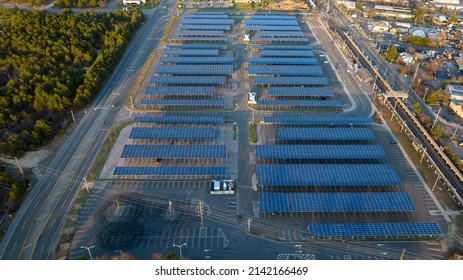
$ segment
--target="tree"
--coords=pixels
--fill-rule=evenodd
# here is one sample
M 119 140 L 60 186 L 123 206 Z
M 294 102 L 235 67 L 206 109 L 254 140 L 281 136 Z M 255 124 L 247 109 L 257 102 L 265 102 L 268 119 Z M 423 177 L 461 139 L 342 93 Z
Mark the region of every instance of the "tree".
M 441 89 L 435 91 L 430 94 L 428 94 L 425 101 L 429 104 L 437 104 L 440 100 L 440 93 Z
M 432 129 L 431 134 L 432 138 L 437 142 L 439 142 L 442 137 L 444 134 L 441 126 L 437 126 L 437 125 Z
M 389 61 L 390 62 L 392 62 L 396 60 L 399 54 L 397 47 L 394 44 L 393 46 L 389 48 L 387 52 L 385 54 L 385 59 Z
M 420 115 L 424 112 L 423 111 L 419 102 L 415 102 L 417 103 L 413 104 L 412 108 L 416 113 L 416 114 Z
M 449 21 L 451 23 L 458 23 L 458 18 L 456 14 L 452 14 L 449 18 L 448 22 Z
M 424 22 L 425 13 L 424 10 L 418 8 L 413 11 L 413 14 L 415 18 L 415 23 L 419 24 L 423 24 Z

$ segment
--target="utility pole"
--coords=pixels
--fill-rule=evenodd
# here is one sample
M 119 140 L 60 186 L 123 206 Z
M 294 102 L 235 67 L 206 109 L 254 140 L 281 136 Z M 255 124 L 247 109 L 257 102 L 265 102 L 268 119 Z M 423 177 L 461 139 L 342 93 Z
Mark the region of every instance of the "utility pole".
M 458 129 L 460 125 L 458 124 L 454 132 L 452 138 L 451 136 L 452 141 L 455 137 Z
M 442 109 L 442 107 L 440 107 L 437 115 L 435 119 L 431 128 L 431 133 L 438 120 L 440 113 Z
M 134 105 L 132 96 L 130 96 L 130 100 L 132 109 L 134 108 Z
M 422 161 L 424 158 L 426 151 L 426 149 L 428 148 L 424 147 L 422 156 L 420 160 L 420 163 L 422 163 Z
M 427 94 L 429 89 L 429 87 L 426 87 L 424 96 L 423 97 L 423 101 L 427 100 L 426 99 Z
M 75 119 L 74 115 L 72 110 L 71 111 L 70 110 L 71 114 L 74 124 L 76 122 Z
M 398 98 L 397 97 L 395 104 L 391 113 L 392 113 L 391 117 L 391 121 L 392 121 L 395 114 L 396 107 L 398 102 Z
M 416 65 L 416 69 L 413 77 L 412 84 L 415 82 L 416 77 L 418 73 L 419 67 L 419 62 L 417 62 Z
M 442 176 L 438 175 L 435 182 L 431 191 L 433 192 L 438 182 L 441 178 L 441 177 Z
M 16 163 L 20 172 L 23 178 L 24 176 L 25 178 L 25 174 L 17 158 L 18 157 L 15 157 Z
M 251 227 L 252 218 L 248 218 L 247 224 L 247 228 L 249 234 L 250 233 Z

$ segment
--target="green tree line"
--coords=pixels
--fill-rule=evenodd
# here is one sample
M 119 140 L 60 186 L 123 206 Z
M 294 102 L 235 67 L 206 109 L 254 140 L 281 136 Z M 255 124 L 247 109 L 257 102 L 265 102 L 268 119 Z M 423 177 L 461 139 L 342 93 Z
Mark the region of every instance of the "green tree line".
M 79 8 L 92 7 L 100 7 L 104 8 L 106 5 L 107 1 L 105 0 L 57 0 L 55 4 L 55 6 L 59 7 L 68 8 L 75 7 Z
M 17 10 L 0 9 L 0 153 L 18 156 L 46 144 L 62 129 L 63 121 L 71 109 L 82 109 L 97 94 L 123 54 L 127 44 L 143 20 L 143 14 L 138 10 L 126 12 L 121 11 L 99 14 L 92 11 L 81 14 L 73 14 L 68 9 L 59 14 L 40 12 L 24 12 Z

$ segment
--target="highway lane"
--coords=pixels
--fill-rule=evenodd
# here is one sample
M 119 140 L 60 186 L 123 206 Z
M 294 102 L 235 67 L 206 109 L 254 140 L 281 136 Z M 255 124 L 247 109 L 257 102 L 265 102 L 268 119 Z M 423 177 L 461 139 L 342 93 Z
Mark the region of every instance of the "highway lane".
M 167 22 L 166 17 L 172 10 L 159 8 L 152 11 L 147 20 L 130 45 L 128 50 L 105 87 L 76 127 L 57 153 L 50 165 L 46 176 L 35 185 L 15 217 L 3 241 L 0 245 L 0 259 L 53 259 L 59 236 L 68 211 L 78 191 L 82 187 L 83 181 L 93 160 L 105 138 L 108 132 L 107 128 L 114 122 L 115 116 L 122 106 L 112 106 L 115 102 L 125 100 L 134 81 L 135 70 L 141 68 L 152 50 L 156 47 L 159 40 L 150 38 L 159 38 L 164 26 Z

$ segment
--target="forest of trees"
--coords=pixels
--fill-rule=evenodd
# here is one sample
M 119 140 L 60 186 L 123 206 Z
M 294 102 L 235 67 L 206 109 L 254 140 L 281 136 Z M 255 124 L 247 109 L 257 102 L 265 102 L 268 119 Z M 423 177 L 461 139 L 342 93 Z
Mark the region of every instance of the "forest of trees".
M 127 44 L 143 20 L 143 14 L 138 10 L 126 12 L 121 11 L 99 14 L 92 11 L 74 15 L 69 9 L 59 14 L 40 12 L 23 12 L 18 10 L 0 9 L 0 81 L 0 153 L 9 155 L 20 156 L 27 151 L 34 150 L 47 143 L 62 129 L 63 121 L 69 114 L 71 109 L 82 109 L 93 99 L 124 53 Z
M 55 4 L 56 7 L 70 8 L 73 7 L 81 8 L 90 7 L 100 7 L 104 8 L 106 6 L 107 2 L 106 0 L 57 0 Z

